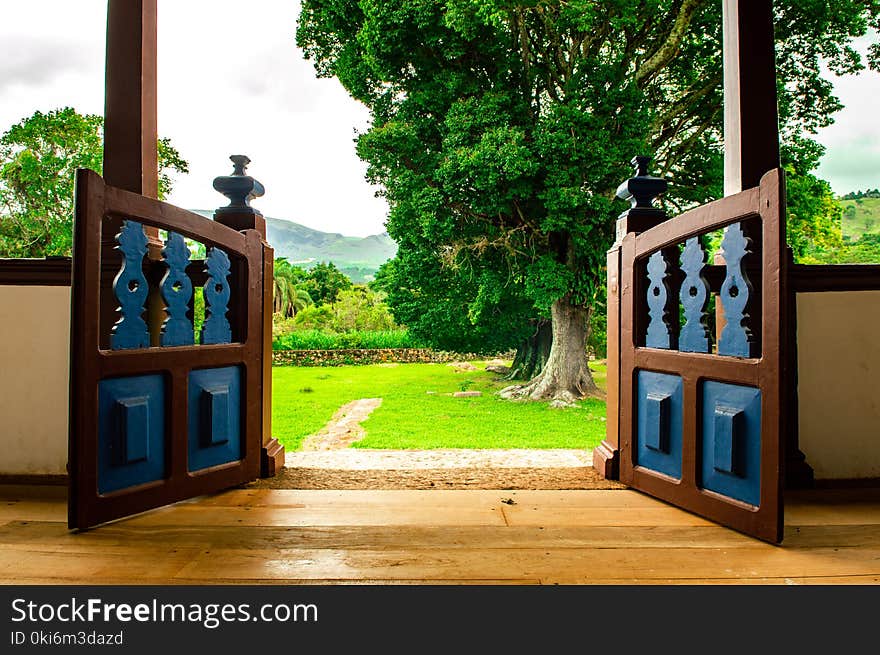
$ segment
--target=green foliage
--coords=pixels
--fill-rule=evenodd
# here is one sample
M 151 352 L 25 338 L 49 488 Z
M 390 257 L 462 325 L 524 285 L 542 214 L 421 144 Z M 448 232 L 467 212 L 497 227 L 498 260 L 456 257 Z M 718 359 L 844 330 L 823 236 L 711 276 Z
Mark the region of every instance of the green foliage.
M 842 228 L 844 239 L 855 241 L 865 234 L 880 232 L 880 197 L 876 198 L 868 195 L 863 195 L 856 198 L 844 199 L 840 201 L 843 213 L 842 220 Z
M 171 143 L 170 139 L 166 137 L 164 138 L 159 138 L 157 142 L 157 154 L 159 170 L 158 179 L 158 198 L 163 201 L 169 196 L 173 189 L 173 182 L 172 172 L 187 174 L 189 172 L 188 163 Z M 95 170 L 100 173 L 100 168 Z
M 275 264 L 275 313 L 273 327 L 276 348 L 289 349 L 323 349 L 409 347 L 413 340 L 405 330 L 399 329 L 385 301 L 385 294 L 380 290 L 362 285 L 354 285 L 331 264 L 321 264 L 309 271 L 293 266 L 282 257 Z M 312 294 L 335 300 L 318 303 L 312 302 Z
M 277 258 L 274 263 L 273 294 L 273 311 L 281 317 L 292 317 L 302 310 L 314 303 L 305 287 L 305 281 L 308 275 L 303 269 L 292 265 L 284 258 Z
M 351 280 L 340 271 L 332 262 L 328 263 L 321 262 L 310 269 L 302 286 L 315 304 L 331 304 L 335 302 L 340 291 L 350 289 L 352 285 Z
M 656 171 L 673 182 L 665 203 L 676 209 L 718 198 L 722 187 L 722 110 L 721 3 L 709 0 L 511 2 L 507 0 L 382 2 L 373 0 L 304 0 L 296 39 L 321 76 L 337 77 L 351 95 L 371 109 L 372 126 L 357 139 L 357 152 L 368 164 L 368 178 L 381 186 L 390 206 L 388 232 L 400 244 L 397 258 L 377 278 L 398 321 L 437 344 L 468 342 L 493 333 L 493 315 L 506 317 L 497 322 L 499 339 L 515 345 L 533 319 L 559 299 L 588 307 L 601 295 L 605 258 L 620 205 L 615 205 L 614 190 L 630 173 L 628 163 L 634 154 L 654 154 Z M 810 238 L 834 241 L 833 218 L 821 181 L 807 177 L 822 151 L 810 138 L 840 107 L 823 67 L 842 75 L 864 67 L 850 43 L 878 23 L 879 5 L 858 0 L 782 0 L 776 3 L 781 115 L 784 159 L 803 178 L 795 182 L 795 242 L 804 251 Z
M 792 248 L 796 263 L 821 252 L 837 250 L 843 246 L 841 227 L 841 207 L 837 202 L 828 183 L 809 173 L 798 174 L 793 168 L 788 167 L 786 180 L 787 196 L 787 242 Z
M 318 350 L 418 348 L 424 346 L 406 330 L 358 330 L 342 333 L 338 333 L 313 329 L 286 332 L 275 337 L 273 344 L 273 350 Z
M 205 308 L 204 287 L 195 287 L 193 290 L 193 326 L 197 341 L 198 340 L 205 320 Z
M 89 168 L 101 174 L 103 161 L 103 118 L 95 115 L 83 115 L 68 107 L 44 113 L 38 111 L 7 130 L 0 138 L 0 257 L 17 257 L 69 256 L 71 252 L 74 181 L 76 168 Z M 159 196 L 164 199 L 171 190 L 172 184 L 171 172 L 186 173 L 189 167 L 167 138 L 158 141 L 159 169 Z
M 607 358 L 607 317 L 606 294 L 602 293 L 597 296 L 590 318 L 587 342 L 587 349 L 589 353 L 597 358 L 602 359 Z
M 493 393 L 509 383 L 481 370 L 468 372 L 466 381 L 452 367 L 442 364 L 404 364 L 395 366 L 372 365 L 325 368 L 301 367 L 277 367 L 273 369 L 273 432 L 289 451 L 298 449 L 304 437 L 320 430 L 343 404 L 360 398 L 381 397 L 384 401 L 363 424 L 368 436 L 354 447 L 419 449 L 426 448 L 574 448 L 586 450 L 595 447 L 605 436 L 605 402 L 591 399 L 578 403 L 578 408 L 554 409 L 543 403 L 512 403 L 501 400 Z M 455 398 L 451 395 L 467 382 L 468 389 L 483 391 L 483 397 Z M 604 387 L 604 368 L 591 363 L 597 383 Z
M 372 287 L 387 293 L 387 302 L 397 322 L 406 326 L 413 335 L 436 349 L 458 352 L 494 353 L 515 347 L 533 330 L 528 321 L 533 313 L 532 307 L 512 280 L 501 280 L 492 268 L 485 268 L 478 274 L 466 275 L 446 267 L 428 251 L 407 249 L 379 269 Z
M 315 305 L 313 304 L 302 309 L 293 320 L 293 325 L 295 329 L 306 330 L 319 330 L 330 331 L 332 328 L 334 317 L 332 309 L 329 305 Z
M 796 221 L 799 197 L 798 180 L 792 182 L 789 176 L 789 214 L 788 219 L 789 241 L 795 248 L 796 262 L 806 264 L 880 264 L 880 219 L 880 196 L 873 198 L 872 191 L 851 193 L 838 200 L 834 199 L 826 183 L 820 180 L 823 190 L 823 194 L 807 193 L 807 208 L 813 207 L 814 216 L 809 228 L 820 233 L 815 237 L 812 232 L 804 237 L 805 247 L 799 251 L 795 246 L 799 227 L 792 224 Z
M 813 252 L 802 259 L 801 263 L 810 264 L 880 264 L 880 233 L 863 234 L 856 242 L 844 242 L 841 248 L 830 250 Z
M 864 191 L 859 190 L 845 194 L 841 199 L 844 200 L 858 200 L 867 198 L 880 199 L 880 189 L 868 189 Z
M 334 316 L 332 326 L 334 330 L 339 332 L 362 331 L 393 331 L 396 327 L 393 317 L 384 301 L 385 293 L 375 291 L 363 286 L 356 286 L 351 289 L 340 291 L 335 302 L 332 306 Z

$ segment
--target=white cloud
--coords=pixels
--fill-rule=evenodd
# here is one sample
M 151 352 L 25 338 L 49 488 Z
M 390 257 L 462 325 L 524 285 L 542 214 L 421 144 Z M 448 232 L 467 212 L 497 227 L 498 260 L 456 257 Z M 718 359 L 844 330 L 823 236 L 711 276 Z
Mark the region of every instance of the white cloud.
M 387 207 L 364 180 L 365 166 L 354 153 L 353 128 L 367 126 L 368 110 L 351 99 L 336 80 L 318 80 L 294 43 L 298 3 L 288 1 L 266 0 L 243 3 L 231 0 L 191 2 L 159 0 L 159 132 L 172 138 L 191 165 L 191 175 L 179 182 L 172 200 L 188 207 L 213 208 L 223 200 L 210 188 L 213 177 L 230 171 L 229 154 L 247 154 L 253 162 L 249 171 L 266 186 L 266 196 L 254 203 L 267 215 L 287 218 L 322 230 L 357 235 L 381 233 Z
M 828 179 L 837 195 L 860 189 L 880 187 L 880 122 L 877 117 L 880 106 L 880 72 L 865 70 L 856 75 L 837 78 L 832 76 L 835 86 L 835 93 L 846 108 L 835 115 L 835 124 L 821 130 L 816 139 L 828 148 L 817 172 L 819 176 Z M 864 56 L 870 43 L 877 40 L 877 33 L 872 34 L 857 41 L 856 47 Z
M 353 129 L 365 129 L 369 119 L 367 109 L 349 97 L 336 80 L 317 79 L 294 42 L 298 3 L 292 0 L 159 0 L 159 62 L 158 102 L 160 135 L 169 137 L 190 164 L 190 175 L 179 177 L 171 201 L 186 208 L 210 209 L 226 203 L 212 188 L 212 178 L 231 172 L 230 154 L 247 154 L 253 161 L 249 171 L 266 186 L 267 194 L 254 203 L 264 214 L 289 219 L 322 230 L 362 236 L 382 232 L 387 206 L 364 179 L 366 167 L 354 154 Z M 39 110 L 71 106 L 82 112 L 103 113 L 104 46 L 107 0 L 31 0 L 21 3 L 3 2 L 0 18 L 0 130 Z

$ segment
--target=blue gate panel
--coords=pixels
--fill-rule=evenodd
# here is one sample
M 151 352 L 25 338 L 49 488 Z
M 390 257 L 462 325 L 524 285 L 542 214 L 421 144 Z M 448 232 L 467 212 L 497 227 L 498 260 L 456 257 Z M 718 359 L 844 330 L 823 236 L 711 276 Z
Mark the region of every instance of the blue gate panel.
M 636 444 L 634 451 L 636 465 L 659 472 L 677 479 L 681 479 L 682 459 L 682 405 L 683 401 L 682 380 L 679 376 L 643 371 L 638 371 L 637 404 L 638 414 Z
M 98 492 L 103 494 L 163 479 L 165 475 L 165 381 L 161 374 L 102 380 L 99 384 Z
M 196 471 L 241 459 L 241 421 L 242 391 L 240 366 L 196 370 L 189 373 L 188 452 L 188 471 Z
M 755 506 L 760 505 L 761 423 L 761 392 L 757 388 L 707 381 L 702 384 L 702 422 L 700 471 L 702 476 L 701 487 Z

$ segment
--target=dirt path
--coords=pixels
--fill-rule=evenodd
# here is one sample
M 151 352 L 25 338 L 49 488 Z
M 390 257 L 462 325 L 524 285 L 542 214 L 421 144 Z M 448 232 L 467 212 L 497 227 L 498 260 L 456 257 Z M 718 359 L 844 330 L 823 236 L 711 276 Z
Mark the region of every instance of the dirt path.
M 600 478 L 591 465 L 592 453 L 586 450 L 557 449 L 553 450 L 503 449 L 470 450 L 466 449 L 398 450 L 351 449 L 351 444 L 365 437 L 366 433 L 361 424 L 382 402 L 381 397 L 354 400 L 342 406 L 320 432 L 306 437 L 300 451 L 286 453 L 286 465 L 277 476 L 250 484 L 257 488 L 319 489 L 609 489 L 624 488 L 620 484 Z
M 353 401 L 342 406 L 333 416 L 330 421 L 320 432 L 306 437 L 302 445 L 302 451 L 317 451 L 336 450 L 348 448 L 351 444 L 364 438 L 367 434 L 360 424 L 382 403 L 382 398 L 367 398 Z

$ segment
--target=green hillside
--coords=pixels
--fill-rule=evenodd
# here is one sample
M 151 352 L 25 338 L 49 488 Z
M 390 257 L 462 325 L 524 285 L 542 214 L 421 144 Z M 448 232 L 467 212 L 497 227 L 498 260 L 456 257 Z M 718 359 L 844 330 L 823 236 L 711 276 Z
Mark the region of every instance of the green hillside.
M 880 234 L 880 198 L 866 198 L 838 200 L 843 210 L 842 221 L 842 231 L 844 238 L 848 238 L 854 242 L 866 234 Z
M 386 233 L 364 237 L 353 237 L 340 234 L 322 232 L 287 220 L 266 217 L 269 242 L 275 250 L 275 257 L 285 257 L 291 262 L 307 268 L 319 262 L 332 262 L 356 283 L 371 280 L 381 265 L 396 254 L 397 245 Z M 202 215 L 212 218 L 213 212 L 202 210 L 192 210 Z

